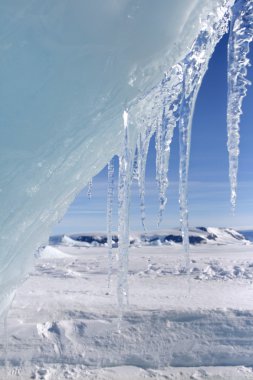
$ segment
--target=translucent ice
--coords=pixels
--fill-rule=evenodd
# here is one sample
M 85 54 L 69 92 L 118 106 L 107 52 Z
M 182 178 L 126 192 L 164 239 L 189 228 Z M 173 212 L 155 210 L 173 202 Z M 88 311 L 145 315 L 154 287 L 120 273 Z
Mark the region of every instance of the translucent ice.
M 111 278 L 112 270 L 112 219 L 113 207 L 114 185 L 114 165 L 113 158 L 108 164 L 108 179 L 107 200 L 107 233 L 108 255 L 108 287 L 110 287 Z
M 219 12 L 208 15 L 203 24 L 202 29 L 194 43 L 191 50 L 186 56 L 182 62 L 183 72 L 184 70 L 183 80 L 181 106 L 179 121 L 180 158 L 180 170 L 179 193 L 180 215 L 183 243 L 184 248 L 186 255 L 186 268 L 188 273 L 190 264 L 189 251 L 188 214 L 188 180 L 189 164 L 191 140 L 191 135 L 192 121 L 196 98 L 204 75 L 207 69 L 209 60 L 217 43 L 227 30 L 229 18 L 229 10 L 228 5 L 224 2 L 224 6 L 219 8 Z
M 88 181 L 105 166 L 115 154 L 122 155 L 124 132 L 122 125 L 122 112 L 128 108 L 132 121 L 129 125 L 129 146 L 135 147 L 139 129 L 144 127 L 153 128 L 153 122 L 161 113 L 161 98 L 152 98 L 152 89 L 157 89 L 167 71 L 187 55 L 207 19 L 207 15 L 219 14 L 224 4 L 232 5 L 234 1 L 214 0 L 182 0 L 173 2 L 166 0 L 92 0 L 78 0 L 71 2 L 64 0 L 1 0 L 0 5 L 0 124 L 1 131 L 0 152 L 0 196 L 1 202 L 0 225 L 1 230 L 0 261 L 0 311 L 8 304 L 18 283 L 23 277 L 35 248 L 46 240 L 52 225 L 61 219 L 70 203 Z
M 230 29 L 228 48 L 228 95 L 227 118 L 228 141 L 227 145 L 229 154 L 229 172 L 231 191 L 231 203 L 233 211 L 235 210 L 237 193 L 237 184 L 238 162 L 239 153 L 240 131 L 240 120 L 242 112 L 242 103 L 247 91 L 247 87 L 250 83 L 247 79 L 247 69 L 249 62 L 247 55 L 249 51 L 249 45 L 253 38 L 253 1 L 249 0 L 238 0 L 232 9 L 232 17 Z
M 91 199 L 92 195 L 93 183 L 92 178 L 88 183 L 88 188 L 87 193 L 88 199 Z
M 117 285 L 118 302 L 121 312 L 124 305 L 128 303 L 128 283 L 127 279 L 128 271 L 128 260 L 129 238 L 129 215 L 130 191 L 133 163 L 133 151 L 130 144 L 129 137 L 129 132 L 128 113 L 125 109 L 123 113 L 124 137 L 124 143 L 123 150 L 119 157 L 119 177 L 118 182 L 119 220 L 118 224 L 119 242 L 118 269 L 118 287 Z

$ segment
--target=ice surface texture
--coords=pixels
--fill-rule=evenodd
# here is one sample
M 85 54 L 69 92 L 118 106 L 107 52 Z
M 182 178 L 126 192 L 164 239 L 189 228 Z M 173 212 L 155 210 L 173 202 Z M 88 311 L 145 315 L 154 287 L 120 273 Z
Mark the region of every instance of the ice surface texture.
M 111 278 L 112 270 L 112 247 L 113 243 L 112 234 L 112 220 L 113 206 L 114 184 L 114 163 L 113 158 L 108 164 L 108 178 L 107 199 L 107 234 L 108 256 L 108 287 L 110 287 Z
M 61 219 L 69 204 L 89 180 L 106 165 L 114 154 L 120 154 L 123 148 L 124 132 L 122 125 L 122 113 L 127 107 L 131 112 L 129 119 L 129 144 L 134 146 L 137 138 L 137 132 L 143 125 L 152 126 L 158 112 L 164 114 L 163 107 L 158 108 L 163 97 L 153 98 L 152 89 L 158 89 L 164 75 L 187 55 L 209 16 L 216 15 L 218 20 L 222 18 L 223 7 L 232 6 L 234 1 L 214 0 L 181 0 L 173 3 L 166 0 L 106 0 L 77 0 L 73 3 L 66 0 L 12 0 L 1 0 L 0 7 L 0 109 L 1 146 L 0 191 L 1 203 L 0 224 L 1 228 L 0 275 L 0 311 L 7 304 L 18 283 L 23 277 L 34 249 L 46 239 L 53 224 Z M 162 210 L 165 203 L 164 189 L 166 182 L 162 173 L 158 178 Z M 167 157 L 157 160 L 164 173 L 163 162 Z M 169 135 L 162 143 L 171 140 Z M 143 134 L 142 144 L 147 142 Z

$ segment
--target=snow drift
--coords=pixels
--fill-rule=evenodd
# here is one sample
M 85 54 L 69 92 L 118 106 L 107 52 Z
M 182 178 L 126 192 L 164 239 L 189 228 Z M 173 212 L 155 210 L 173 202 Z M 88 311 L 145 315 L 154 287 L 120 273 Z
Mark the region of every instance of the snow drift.
M 112 286 L 108 288 L 107 247 L 47 246 L 35 262 L 28 279 L 17 290 L 17 294 L 8 315 L 8 353 L 0 349 L 0 378 L 6 380 L 38 378 L 45 379 L 76 379 L 167 379 L 252 379 L 252 349 L 253 327 L 252 294 L 253 268 L 252 243 L 248 246 L 241 235 L 231 230 L 203 228 L 190 231 L 190 235 L 205 237 L 212 233 L 216 235 L 216 240 L 208 240 L 208 244 L 198 244 L 191 248 L 191 270 L 188 277 L 185 273 L 182 248 L 179 244 L 155 246 L 146 245 L 138 248 L 130 247 L 129 280 L 130 305 L 121 322 L 121 333 L 118 332 L 118 311 L 115 304 L 117 273 L 116 248 L 113 252 Z M 224 366 L 231 371 L 231 375 L 208 375 L 203 372 L 203 365 L 208 366 L 205 371 L 221 371 L 217 366 Z M 4 344 L 7 332 L 0 328 L 0 341 Z M 181 237 L 180 231 L 173 230 L 170 235 Z M 120 366 L 117 376 L 112 374 L 116 366 Z M 140 373 L 140 378 L 134 374 L 144 368 L 148 371 Z M 182 376 L 182 369 L 177 367 L 183 367 L 187 374 Z M 96 239 L 102 238 L 100 234 L 93 234 Z M 236 366 L 241 366 L 241 376 Z M 7 368 L 2 364 L 7 361 Z

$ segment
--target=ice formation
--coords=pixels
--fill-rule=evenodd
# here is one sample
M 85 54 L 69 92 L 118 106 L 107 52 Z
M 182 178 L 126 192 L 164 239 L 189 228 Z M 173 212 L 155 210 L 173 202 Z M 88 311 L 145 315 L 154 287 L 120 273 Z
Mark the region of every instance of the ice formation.
M 170 146 L 173 136 L 174 129 L 178 124 L 179 130 L 180 152 L 179 189 L 180 216 L 183 245 L 186 256 L 186 271 L 189 272 L 190 266 L 189 243 L 188 208 L 188 178 L 192 121 L 196 98 L 210 59 L 217 44 L 221 38 L 227 31 L 231 13 L 232 17 L 229 45 L 229 59 L 228 76 L 229 80 L 228 113 L 228 141 L 231 185 L 231 203 L 235 206 L 236 183 L 239 137 L 239 128 L 242 100 L 246 93 L 246 87 L 248 83 L 246 76 L 247 72 L 249 44 L 252 40 L 252 19 L 253 1 L 237 1 L 231 10 L 231 2 L 224 1 L 218 9 L 202 19 L 202 27 L 189 52 L 184 58 L 166 72 L 161 84 L 154 88 L 144 97 L 133 111 L 135 122 L 138 127 L 138 135 L 136 141 L 137 158 L 134 162 L 134 168 L 132 179 L 138 179 L 140 189 L 141 219 L 145 230 L 145 205 L 144 201 L 145 189 L 145 166 L 150 139 L 155 132 L 156 136 L 156 179 L 158 184 L 160 203 L 158 226 L 161 221 L 164 208 L 167 202 L 166 193 L 168 185 L 168 171 L 170 151 Z M 125 238 L 119 235 L 119 247 Z M 122 276 L 123 269 L 119 269 L 119 276 Z M 125 197 L 129 198 L 129 189 Z M 120 279 L 119 284 L 124 280 Z M 128 255 L 125 251 L 126 259 Z M 127 262 L 125 268 L 127 272 Z
M 202 80 L 208 66 L 208 62 L 212 54 L 217 43 L 227 30 L 229 18 L 229 9 L 224 2 L 224 6 L 219 8 L 219 12 L 209 15 L 203 23 L 203 27 L 193 45 L 191 50 L 182 62 L 183 71 L 182 92 L 182 96 L 180 100 L 179 130 L 180 148 L 179 189 L 180 217 L 184 250 L 186 254 L 186 268 L 189 272 L 190 261 L 189 254 L 188 209 L 188 178 L 191 138 L 192 121 L 195 103 Z
M 229 37 L 228 50 L 228 95 L 227 118 L 228 141 L 227 145 L 229 154 L 229 172 L 231 191 L 231 203 L 233 211 L 235 210 L 237 193 L 237 184 L 238 162 L 239 151 L 240 131 L 240 119 L 242 112 L 242 103 L 247 91 L 247 87 L 250 83 L 247 79 L 247 67 L 250 63 L 247 57 L 249 50 L 249 45 L 253 38 L 253 1 L 249 0 L 239 0 L 234 4 Z
M 158 222 L 160 222 L 166 202 L 167 176 L 171 143 L 175 126 L 179 125 L 181 146 L 180 169 L 180 201 L 182 230 L 186 252 L 188 245 L 187 182 L 190 150 L 191 122 L 196 97 L 210 57 L 220 37 L 225 33 L 234 0 L 182 0 L 173 3 L 166 0 L 106 0 L 76 0 L 74 5 L 66 0 L 15 0 L 11 2 L 3 0 L 0 5 L 0 77 L 1 81 L 0 104 L 1 150 L 0 191 L 1 202 L 0 305 L 1 312 L 8 305 L 18 283 L 23 278 L 34 249 L 47 239 L 51 226 L 62 217 L 68 206 L 85 184 L 107 164 L 115 154 L 119 156 L 119 260 L 118 299 L 122 306 L 127 300 L 127 271 L 129 232 L 129 218 L 128 211 L 131 181 L 135 178 L 139 183 L 142 221 L 145 226 L 145 167 L 150 138 L 156 132 L 157 160 L 157 180 L 160 202 Z M 242 71 L 241 82 L 247 62 L 245 54 L 243 64 L 231 53 L 231 72 L 239 66 Z M 248 43 L 247 36 L 236 32 L 234 21 L 231 40 L 245 48 L 241 38 Z M 251 1 L 238 1 L 238 7 L 252 6 Z M 110 195 L 108 191 L 108 222 L 110 225 Z M 233 20 L 238 20 L 238 10 L 235 6 Z M 237 147 L 230 158 L 237 157 Z M 241 31 L 246 20 L 242 16 Z M 108 226 L 108 237 L 112 233 Z
M 173 6 L 166 0 L 125 0 L 118 2 L 114 0 L 76 0 L 74 5 L 66 0 L 41 1 L 37 0 L 3 0 L 0 4 L 0 102 L 1 154 L 0 187 L 1 209 L 0 218 L 1 234 L 0 257 L 0 310 L 4 311 L 14 294 L 17 284 L 23 279 L 35 248 L 46 242 L 53 225 L 61 219 L 70 203 L 88 181 L 106 165 L 113 155 L 120 153 L 122 137 L 122 113 L 127 103 L 132 103 L 158 81 L 164 68 L 174 64 L 186 51 L 197 34 L 200 26 L 199 14 L 207 12 L 205 8 L 208 1 L 183 0 Z
M 88 188 L 87 193 L 88 199 L 91 199 L 92 195 L 93 184 L 93 180 L 91 179 L 88 183 Z
M 129 139 L 129 124 L 128 111 L 124 109 L 123 115 L 124 137 L 124 142 L 123 151 L 119 158 L 119 169 L 118 192 L 118 201 L 119 219 L 118 223 L 119 241 L 118 270 L 118 287 L 117 285 L 118 301 L 120 309 L 122 311 L 123 305 L 128 303 L 128 283 L 127 279 L 128 271 L 128 261 L 129 239 L 129 215 L 130 195 L 130 191 L 133 162 L 132 157 L 133 155 Z
M 174 66 L 168 70 L 160 84 L 152 89 L 144 98 L 140 99 L 140 104 L 134 105 L 134 111 L 130 108 L 129 112 L 136 116 L 134 121 L 138 127 L 138 135 L 136 141 L 136 148 L 130 151 L 126 147 L 127 141 L 125 145 L 125 152 L 121 157 L 121 165 L 131 171 L 131 165 L 124 164 L 124 156 L 131 163 L 130 155 L 137 150 L 137 158 L 134 162 L 132 175 L 119 172 L 119 182 L 123 174 L 125 179 L 127 175 L 132 180 L 136 178 L 136 171 L 140 187 L 141 209 L 141 217 L 144 228 L 145 213 L 144 199 L 145 171 L 146 160 L 150 140 L 153 134 L 156 133 L 156 178 L 159 190 L 160 205 L 158 225 L 161 220 L 163 211 L 167 201 L 166 194 L 168 183 L 168 169 L 170 150 L 174 129 L 178 123 L 180 140 L 180 176 L 179 193 L 180 215 L 183 244 L 186 256 L 186 269 L 188 273 L 190 268 L 189 247 L 188 207 L 187 202 L 188 190 L 187 188 L 191 138 L 191 132 L 192 120 L 196 98 L 204 75 L 207 69 L 209 60 L 217 43 L 227 30 L 228 26 L 230 6 L 228 2 L 224 2 L 217 10 L 202 19 L 202 27 L 188 54 Z M 119 304 L 122 308 L 122 294 L 127 295 L 127 268 L 129 237 L 125 234 L 129 232 L 129 215 L 124 206 L 129 204 L 129 183 L 126 187 L 122 186 L 119 196 L 119 248 L 121 260 L 118 272 L 119 279 L 118 284 Z M 123 223 L 125 230 L 122 226 L 122 213 L 124 218 Z M 124 267 L 122 270 L 122 262 L 124 262 Z M 126 123 L 124 123 L 126 131 Z
M 108 180 L 107 201 L 107 233 L 108 255 L 108 287 L 110 287 L 111 278 L 112 270 L 112 220 L 113 206 L 114 184 L 114 162 L 112 158 L 108 164 Z

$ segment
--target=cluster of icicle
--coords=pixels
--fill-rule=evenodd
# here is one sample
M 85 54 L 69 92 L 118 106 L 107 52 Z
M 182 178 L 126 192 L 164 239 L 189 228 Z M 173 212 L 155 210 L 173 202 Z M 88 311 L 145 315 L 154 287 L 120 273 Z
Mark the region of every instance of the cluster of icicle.
M 190 266 L 188 220 L 188 179 L 192 122 L 196 99 L 210 59 L 218 42 L 228 30 L 229 21 L 231 21 L 228 51 L 228 104 L 227 115 L 229 166 L 229 172 L 231 184 L 231 203 L 234 208 L 236 200 L 240 116 L 242 112 L 242 101 L 246 93 L 248 83 L 246 76 L 249 63 L 247 55 L 253 35 L 253 0 L 239 0 L 231 7 L 232 0 L 224 0 L 220 6 L 201 21 L 202 28 L 190 51 L 185 57 L 166 72 L 160 84 L 152 89 L 128 109 L 123 111 L 124 142 L 122 152 L 119 159 L 118 196 L 118 224 L 119 242 L 118 265 L 118 280 L 117 293 L 120 312 L 128 302 L 128 280 L 129 217 L 130 191 L 132 182 L 137 180 L 139 188 L 141 221 L 145 231 L 145 174 L 148 151 L 151 138 L 155 134 L 156 144 L 156 179 L 160 202 L 158 216 L 158 227 L 162 220 L 163 212 L 167 202 L 166 192 L 169 184 L 168 176 L 170 149 L 175 128 L 179 127 L 180 157 L 179 180 L 179 195 L 180 219 L 185 257 L 185 271 L 189 274 Z M 112 270 L 112 209 L 114 189 L 114 165 L 112 160 L 108 165 L 108 186 L 107 219 L 109 282 Z M 135 133 L 134 137 L 129 135 Z

